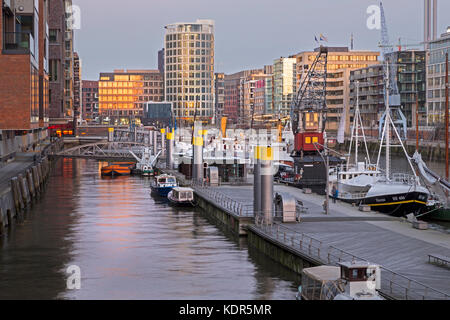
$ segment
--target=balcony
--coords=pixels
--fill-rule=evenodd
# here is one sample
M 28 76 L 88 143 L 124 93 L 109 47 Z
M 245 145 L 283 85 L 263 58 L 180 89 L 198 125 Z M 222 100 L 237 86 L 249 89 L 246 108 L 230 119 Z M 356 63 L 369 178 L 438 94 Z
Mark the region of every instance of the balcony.
M 3 42 L 3 52 L 6 54 L 29 54 L 31 53 L 34 57 L 34 38 L 30 32 L 5 32 Z

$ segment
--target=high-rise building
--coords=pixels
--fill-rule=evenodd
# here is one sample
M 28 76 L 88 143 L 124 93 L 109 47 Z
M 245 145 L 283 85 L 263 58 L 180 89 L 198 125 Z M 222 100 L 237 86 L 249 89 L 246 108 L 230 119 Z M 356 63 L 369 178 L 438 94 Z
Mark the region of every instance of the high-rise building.
M 73 62 L 74 60 L 74 68 L 73 87 L 74 97 L 73 101 L 74 119 L 82 119 L 81 114 L 82 111 L 81 106 L 82 93 L 81 86 L 82 85 L 81 78 L 82 71 L 81 66 L 81 60 L 77 52 L 75 52 Z
M 98 81 L 82 80 L 82 119 L 88 121 L 88 122 L 96 120 L 99 115 L 99 109 L 98 103 L 99 99 L 98 94 Z
M 214 21 L 210 20 L 197 20 L 196 22 L 190 23 L 176 23 L 165 26 L 164 52 L 165 56 L 165 73 L 164 77 L 165 85 L 165 99 L 169 102 L 173 102 L 174 114 L 179 123 L 188 123 L 194 121 L 195 111 L 197 121 L 211 122 L 214 116 L 214 101 L 215 97 L 214 88 Z
M 215 118 L 217 123 L 220 123 L 221 119 L 223 116 L 224 109 L 225 89 L 225 77 L 224 73 L 215 73 L 214 77 L 215 89 Z
M 427 111 L 426 126 L 435 126 L 437 125 L 442 126 L 445 122 L 445 66 L 445 56 L 448 51 L 450 55 L 450 26 L 449 26 L 446 33 L 444 33 L 436 40 L 430 42 L 427 60 L 427 105 L 426 107 Z
M 73 39 L 72 18 L 72 0 L 49 0 L 49 59 L 50 81 L 49 87 L 50 89 L 50 122 L 53 124 L 66 124 L 74 119 L 73 107 L 74 97 L 73 87 L 74 69 Z
M 436 40 L 437 34 L 437 0 L 424 0 L 424 39 L 425 49 L 429 49 L 429 42 L 435 40 Z
M 165 62 L 164 64 L 165 57 L 164 50 L 165 52 L 164 48 L 158 51 L 158 69 L 161 74 L 164 75 L 164 68 Z
M 35 145 L 47 137 L 48 117 L 48 51 L 46 46 L 48 42 L 47 26 L 48 10 L 48 0 L 24 0 L 19 3 L 5 0 L 0 7 L 0 43 L 2 47 L 0 53 L 0 109 L 1 113 L 0 122 L 0 163 L 14 156 L 15 152 L 28 149 L 31 145 Z
M 297 89 L 296 68 L 296 58 L 286 58 L 282 57 L 275 60 L 273 67 L 273 97 L 274 103 L 272 112 L 286 115 L 290 114 L 290 110 L 293 98 L 295 94 Z
M 164 97 L 163 88 L 163 80 L 159 70 L 114 70 L 114 73 L 101 73 L 99 83 L 99 113 L 103 123 L 118 125 L 128 125 L 134 121 L 140 125 L 143 115 L 144 109 L 144 103 L 149 101 L 162 102 Z
M 332 136 L 336 134 L 342 122 L 345 127 L 345 133 L 350 133 L 350 116 L 349 103 L 350 99 L 349 90 L 349 80 L 351 70 L 367 67 L 379 63 L 378 59 L 380 52 L 368 51 L 349 50 L 348 47 L 328 47 L 327 78 L 327 107 L 328 109 L 326 127 L 326 131 Z M 302 52 L 296 55 L 297 62 L 297 89 L 307 75 L 309 69 L 316 58 L 319 48 L 317 48 L 313 51 L 309 52 Z M 341 123 L 342 115 L 346 115 L 344 119 Z
M 397 66 L 397 73 L 396 78 L 401 100 L 402 112 L 405 116 L 407 121 L 407 128 L 415 127 L 416 123 L 416 98 L 418 99 L 419 107 L 418 111 L 419 117 L 419 125 L 424 125 L 426 119 L 425 104 L 426 91 L 425 70 L 425 51 L 408 50 L 390 53 L 393 57 L 389 60 L 394 62 Z M 350 72 L 350 122 L 353 121 L 354 108 L 356 104 L 356 81 L 359 81 L 359 105 L 365 130 L 372 136 L 378 136 L 378 122 L 385 110 L 385 99 L 384 92 L 385 88 L 384 71 L 384 66 L 381 64 L 355 70 Z

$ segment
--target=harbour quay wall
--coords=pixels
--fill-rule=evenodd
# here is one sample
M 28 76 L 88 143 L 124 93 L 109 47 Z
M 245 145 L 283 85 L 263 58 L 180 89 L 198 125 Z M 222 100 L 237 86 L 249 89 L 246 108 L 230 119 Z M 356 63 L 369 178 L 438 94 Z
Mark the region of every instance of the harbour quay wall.
M 247 226 L 254 223 L 253 213 L 236 202 L 234 202 L 230 199 L 226 199 L 225 196 L 215 192 L 214 194 L 200 188 L 195 188 L 195 201 L 205 214 L 211 217 L 231 231 L 234 235 L 241 236 L 247 236 Z
M 280 264 L 294 272 L 301 274 L 303 268 L 312 267 L 322 265 L 322 262 L 307 255 L 282 242 L 267 236 L 257 228 L 253 226 L 249 226 L 247 229 L 247 238 L 248 244 Z
M 25 162 L 23 166 L 20 166 L 9 180 L 0 185 L 0 235 L 6 232 L 8 228 L 12 226 L 15 220 L 20 219 L 22 215 L 44 191 L 46 182 L 50 174 L 53 161 L 47 157 L 47 153 L 55 148 L 60 148 L 61 144 L 58 142 L 46 149 L 41 153 L 39 162 L 35 161 Z

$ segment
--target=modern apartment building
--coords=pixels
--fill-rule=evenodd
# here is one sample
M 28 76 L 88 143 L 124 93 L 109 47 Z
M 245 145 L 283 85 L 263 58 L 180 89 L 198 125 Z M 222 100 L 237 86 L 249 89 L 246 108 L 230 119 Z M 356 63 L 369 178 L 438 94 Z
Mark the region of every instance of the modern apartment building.
M 14 156 L 17 151 L 26 151 L 47 137 L 48 117 L 48 36 L 47 32 L 48 0 L 25 0 L 20 2 L 14 1 L 4 1 L 0 9 L 0 42 L 2 46 L 0 53 L 0 109 L 2 113 L 0 119 L 0 163 Z
M 255 91 L 257 87 L 257 82 L 264 79 L 268 76 L 263 73 L 254 73 L 256 74 L 251 74 L 246 77 L 242 79 L 241 88 L 243 96 L 243 104 L 239 110 L 240 124 L 245 127 L 249 126 L 251 122 L 252 115 L 260 115 L 264 113 L 264 103 L 257 106 L 255 105 L 256 101 Z
M 252 70 L 246 70 L 235 73 L 229 75 L 225 75 L 224 81 L 225 91 L 224 106 L 224 110 L 223 114 L 227 117 L 230 124 L 237 124 L 242 122 L 241 117 L 244 113 L 241 111 L 244 107 L 244 94 L 243 85 L 246 79 L 250 76 L 254 74 L 264 74 L 264 69 L 254 69 Z
M 221 119 L 223 116 L 224 109 L 225 89 L 225 77 L 224 73 L 215 73 L 214 77 L 215 89 L 215 110 L 214 114 L 215 120 L 216 123 L 220 123 Z
M 417 112 L 419 116 L 419 126 L 425 125 L 426 121 L 426 112 L 425 105 L 426 101 L 425 60 L 425 51 L 408 50 L 410 51 L 398 51 L 390 54 L 394 56 L 390 60 L 396 64 L 397 72 L 396 80 L 401 98 L 402 111 L 406 118 L 408 128 L 415 127 L 416 123 L 416 98 L 420 106 Z M 385 88 L 384 77 L 384 65 L 380 64 L 352 71 L 350 74 L 350 121 L 354 120 L 352 117 L 356 101 L 356 81 L 359 81 L 359 104 L 362 116 L 363 124 L 367 132 L 374 136 L 378 136 L 378 122 L 385 110 L 385 99 L 384 92 Z
M 74 115 L 73 107 L 74 103 L 74 65 L 73 42 L 72 15 L 72 0 L 49 0 L 49 52 L 50 86 L 50 120 L 51 124 L 66 124 L 71 121 L 73 121 Z
M 446 33 L 442 34 L 439 38 L 429 43 L 429 49 L 427 57 L 427 101 L 426 110 L 427 114 L 426 123 L 427 126 L 443 126 L 445 122 L 444 118 L 445 116 L 445 54 L 450 51 L 450 26 L 449 26 Z
M 214 86 L 214 21 L 210 20 L 197 20 L 196 22 L 188 23 L 176 23 L 165 26 L 166 31 L 164 40 L 165 70 L 164 78 L 165 84 L 165 99 L 169 102 L 173 102 L 174 114 L 179 123 L 191 123 L 194 119 L 196 111 L 196 120 L 208 123 L 212 122 L 214 115 L 214 101 L 215 97 Z
M 349 92 L 349 79 L 350 71 L 355 69 L 364 68 L 379 63 L 378 59 L 380 54 L 379 52 L 350 50 L 348 47 L 328 47 L 328 56 L 327 69 L 328 73 L 327 88 L 327 105 L 328 109 L 326 129 L 331 136 L 336 134 L 341 122 L 341 118 L 345 113 L 345 132 L 350 133 L 350 120 L 349 103 L 350 99 Z M 313 51 L 303 52 L 296 54 L 297 88 L 298 88 L 306 76 L 309 69 L 316 58 L 319 48 L 317 48 Z
M 296 75 L 297 71 L 296 66 L 297 58 L 288 58 L 282 57 L 275 60 L 273 67 L 273 100 L 274 102 L 272 112 L 278 114 L 286 115 L 290 114 L 290 110 L 293 98 L 296 93 L 297 89 L 297 79 Z
M 98 87 L 98 81 L 83 80 L 82 83 L 82 119 L 88 121 L 88 122 L 95 121 L 99 114 L 99 107 L 98 102 L 99 104 Z
M 81 116 L 82 110 L 81 106 L 82 100 L 82 92 L 81 87 L 82 85 L 81 76 L 82 78 L 81 60 L 77 52 L 75 52 L 73 62 L 74 60 L 73 81 L 73 89 L 74 95 L 73 104 L 74 116 L 74 120 L 76 119 L 81 120 L 82 118 L 82 114 Z
M 381 65 L 373 65 L 369 67 L 354 70 L 350 72 L 350 102 L 349 123 L 353 121 L 354 110 L 357 100 L 356 82 L 359 82 L 359 107 L 366 135 L 374 136 L 378 136 L 378 121 L 385 109 L 384 96 L 384 90 L 385 86 L 384 81 L 384 66 L 380 64 Z
M 115 70 L 111 73 L 101 73 L 99 83 L 99 113 L 102 123 L 117 125 L 127 125 L 135 121 L 136 124 L 140 124 L 143 116 L 144 108 L 144 103 L 151 101 L 160 102 L 164 100 L 163 84 L 163 80 L 162 76 L 158 70 Z

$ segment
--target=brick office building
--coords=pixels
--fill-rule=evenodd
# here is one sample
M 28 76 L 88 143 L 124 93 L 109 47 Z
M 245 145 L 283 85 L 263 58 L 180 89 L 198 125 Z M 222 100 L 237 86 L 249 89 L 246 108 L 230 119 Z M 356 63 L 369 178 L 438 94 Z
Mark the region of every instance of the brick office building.
M 90 122 L 95 120 L 99 116 L 98 109 L 98 81 L 82 80 L 82 119 Z
M 0 55 L 0 163 L 14 156 L 16 152 L 29 150 L 39 147 L 39 143 L 47 137 L 48 117 L 48 58 L 46 45 L 48 41 L 47 28 L 48 0 L 28 0 L 21 2 L 19 7 L 12 2 L 4 2 L 0 9 L 0 41 L 2 45 Z
M 73 121 L 73 106 L 74 94 L 73 89 L 74 67 L 73 38 L 73 30 L 71 29 L 72 5 L 72 0 L 49 0 L 49 65 L 50 87 L 50 120 L 51 124 L 66 124 Z

